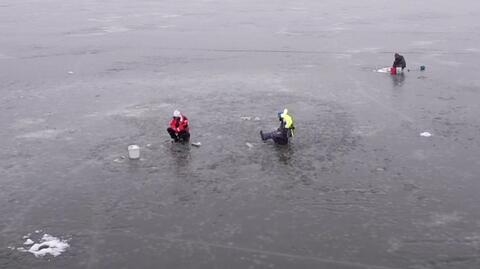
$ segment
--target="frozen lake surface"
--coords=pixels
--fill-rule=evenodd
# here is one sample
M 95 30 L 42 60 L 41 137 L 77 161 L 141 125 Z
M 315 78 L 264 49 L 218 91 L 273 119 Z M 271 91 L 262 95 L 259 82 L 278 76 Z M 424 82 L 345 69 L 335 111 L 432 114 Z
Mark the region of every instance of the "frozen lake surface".
M 477 70 L 480 59 L 480 2 L 473 0 L 445 1 L 430 0 L 380 1 L 193 0 L 181 1 L 116 1 L 4 0 L 0 2 L 0 140 L 0 268 L 206 268 L 319 268 L 352 269 L 356 268 L 419 269 L 480 268 L 480 78 Z M 287 107 L 296 119 L 297 133 L 289 148 L 260 142 L 259 131 L 277 127 L 276 113 Z M 201 142 L 201 148 L 170 144 L 166 130 L 172 111 L 178 108 L 190 118 L 193 142 Z M 45 233 L 68 245 L 57 257 L 19 251 L 30 234 L 37 243 Z M 410 71 L 399 77 L 373 71 L 390 65 L 396 51 L 405 56 Z M 130 144 L 141 146 L 141 160 L 132 161 L 125 157 Z M 426 66 L 426 72 L 417 71 L 422 64 Z

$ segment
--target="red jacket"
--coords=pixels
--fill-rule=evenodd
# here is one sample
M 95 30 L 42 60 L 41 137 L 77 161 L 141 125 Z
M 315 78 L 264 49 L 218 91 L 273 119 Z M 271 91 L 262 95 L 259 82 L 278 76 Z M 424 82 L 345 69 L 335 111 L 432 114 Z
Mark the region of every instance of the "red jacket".
M 188 118 L 183 115 L 181 115 L 180 118 L 173 118 L 170 123 L 170 127 L 177 133 L 182 132 L 182 131 L 189 132 L 189 123 Z

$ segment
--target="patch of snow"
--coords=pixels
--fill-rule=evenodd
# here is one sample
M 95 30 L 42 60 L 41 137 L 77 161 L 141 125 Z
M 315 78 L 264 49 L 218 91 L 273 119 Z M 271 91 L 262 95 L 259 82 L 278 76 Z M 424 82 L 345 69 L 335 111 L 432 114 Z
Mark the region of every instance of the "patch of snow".
M 414 41 L 410 43 L 414 46 L 427 46 L 431 45 L 437 41 L 418 40 L 420 41 Z
M 334 26 L 336 27 L 331 27 L 327 29 L 334 32 L 344 31 L 347 30 L 351 29 L 350 28 L 338 26 Z
M 34 241 L 29 238 L 22 244 L 26 245 L 30 245 L 34 244 Z
M 466 240 L 468 245 L 474 246 L 475 248 L 479 248 L 477 247 L 480 246 L 480 236 L 476 234 L 472 236 L 465 237 L 465 241 Z
M 49 254 L 55 257 L 61 255 L 69 246 L 69 245 L 66 240 L 62 240 L 56 237 L 52 236 L 48 234 L 44 234 L 39 243 L 36 243 L 27 251 L 35 255 L 35 257 L 42 257 L 48 254 Z
M 281 28 L 280 30 L 276 32 L 276 34 L 283 35 L 303 35 L 303 33 L 296 32 L 290 31 L 286 28 Z
M 453 67 L 457 67 L 462 65 L 462 63 L 457 61 L 440 60 L 437 60 L 438 63 L 449 66 Z
M 382 73 L 389 73 L 391 72 L 390 68 L 391 70 L 391 67 L 386 67 L 382 68 L 375 70 L 375 72 Z
M 23 118 L 25 119 L 20 119 L 14 122 L 16 123 L 13 124 L 13 128 L 18 129 L 26 128 L 31 126 L 34 125 L 38 125 L 45 122 L 46 120 L 42 118 Z
M 142 117 L 146 114 L 157 111 L 161 110 L 163 108 L 171 106 L 171 104 L 165 103 L 162 103 L 158 104 L 150 104 L 130 105 L 125 108 L 119 110 L 115 110 L 109 111 L 104 114 L 107 116 L 118 116 L 118 115 L 126 117 Z
M 308 9 L 305 7 L 290 7 L 290 10 L 303 11 Z
M 380 48 L 372 47 L 365 47 L 367 48 L 354 49 L 346 50 L 346 53 L 351 54 L 355 54 L 369 52 L 375 52 L 379 50 L 380 50 Z
M 427 226 L 442 226 L 451 224 L 456 223 L 462 220 L 462 217 L 456 212 L 452 212 L 454 213 L 440 213 L 434 214 L 431 218 L 431 222 L 427 224 L 429 225 Z
M 132 29 L 125 27 L 121 26 L 117 26 L 111 25 L 112 26 L 107 26 L 102 28 L 103 31 L 107 33 L 118 33 L 130 31 Z
M 465 50 L 465 51 L 474 52 L 480 52 L 480 49 L 476 48 L 468 48 L 466 49 Z
M 125 161 L 126 157 L 125 156 L 122 156 L 115 158 L 113 161 L 117 163 L 123 163 Z
M 182 15 L 176 14 L 165 14 L 161 17 L 166 18 L 174 18 L 179 17 Z
M 431 133 L 427 132 L 423 132 L 419 135 L 423 137 L 430 137 L 433 135 Z
M 202 145 L 201 142 L 193 142 L 192 145 L 198 147 L 200 147 Z
M 37 139 L 49 139 L 57 137 L 56 136 L 65 131 L 61 130 L 51 129 L 48 129 L 44 130 L 36 131 L 32 132 L 17 136 L 17 138 Z
M 352 58 L 352 55 L 351 54 L 347 54 L 339 53 L 340 54 L 335 54 L 335 58 L 340 59 L 347 59 Z

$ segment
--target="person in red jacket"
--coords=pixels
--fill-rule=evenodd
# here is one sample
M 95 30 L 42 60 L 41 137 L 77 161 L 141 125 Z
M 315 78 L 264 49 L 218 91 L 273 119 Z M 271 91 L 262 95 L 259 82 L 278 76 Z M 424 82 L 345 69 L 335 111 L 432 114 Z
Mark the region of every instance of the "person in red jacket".
M 188 118 L 180 113 L 180 111 L 176 110 L 175 110 L 173 114 L 173 117 L 170 123 L 170 127 L 167 130 L 174 142 L 188 142 L 190 137 L 189 128 L 189 123 Z

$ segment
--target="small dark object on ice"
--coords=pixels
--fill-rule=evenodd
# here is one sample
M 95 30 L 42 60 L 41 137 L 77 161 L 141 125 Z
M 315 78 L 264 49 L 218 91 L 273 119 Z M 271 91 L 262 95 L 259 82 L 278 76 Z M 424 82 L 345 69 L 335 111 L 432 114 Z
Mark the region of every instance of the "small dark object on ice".
M 45 248 L 50 248 L 50 246 L 46 244 L 41 244 L 43 245 L 39 246 L 38 250 L 47 249 Z

